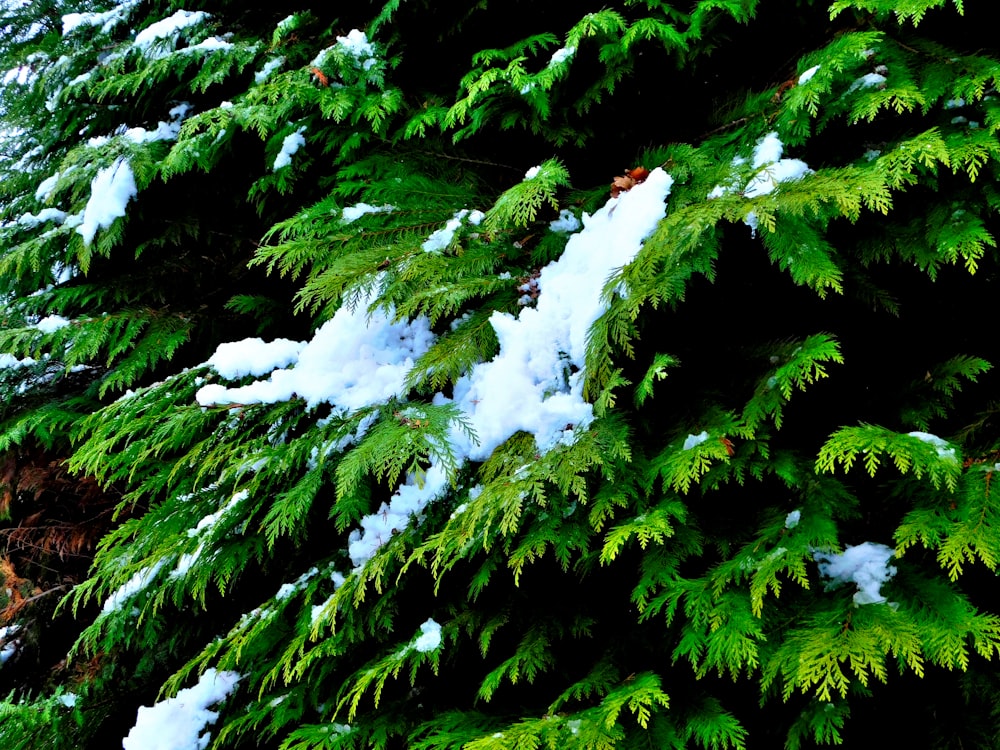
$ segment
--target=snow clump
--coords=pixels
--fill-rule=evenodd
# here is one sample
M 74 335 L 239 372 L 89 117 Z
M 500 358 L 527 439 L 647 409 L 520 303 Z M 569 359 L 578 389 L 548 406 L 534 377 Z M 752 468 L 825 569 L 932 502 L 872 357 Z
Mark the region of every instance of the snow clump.
M 820 65 L 816 65 L 803 72 L 799 77 L 797 81 L 797 85 L 802 85 L 806 83 L 818 72 L 821 67 Z
M 344 223 L 350 223 L 367 214 L 389 212 L 395 210 L 395 206 L 387 204 L 380 206 L 375 206 L 364 203 L 360 203 L 353 206 L 343 207 L 341 218 Z
M 219 384 L 204 385 L 196 394 L 197 402 L 203 406 L 234 404 L 273 403 L 290 400 L 294 395 L 304 398 L 311 408 L 325 402 L 348 413 L 402 395 L 406 379 L 415 359 L 427 351 L 434 338 L 427 317 L 419 317 L 410 322 L 393 322 L 394 310 L 367 312 L 374 297 L 373 293 L 359 300 L 354 308 L 344 307 L 318 329 L 311 341 L 303 344 L 294 363 L 290 356 L 296 342 L 275 346 L 259 345 L 253 340 L 221 345 L 209 362 L 220 361 L 227 372 L 246 372 L 250 374 L 264 374 L 266 364 L 277 364 L 278 360 L 266 360 L 280 354 L 283 366 L 272 370 L 267 380 L 258 380 L 246 386 L 227 388 Z
M 298 150 L 306 144 L 305 139 L 302 134 L 307 129 L 303 126 L 293 133 L 284 138 L 281 149 L 274 161 L 272 171 L 277 171 L 291 164 L 291 156 L 295 154 Z
M 436 650 L 441 645 L 441 625 L 432 619 L 429 619 L 420 626 L 421 634 L 413 644 L 415 649 L 419 652 L 424 653 Z
M 856 546 L 848 545 L 842 554 L 815 551 L 813 558 L 817 561 L 821 575 L 832 579 L 829 588 L 842 583 L 853 582 L 858 588 L 853 598 L 856 605 L 882 603 L 886 601 L 879 588 L 898 571 L 887 563 L 894 555 L 894 551 L 888 546 L 870 542 L 865 542 Z
M 945 440 L 936 435 L 929 433 L 917 431 L 906 433 L 910 436 L 935 446 L 938 457 L 956 460 L 956 449 L 948 444 Z
M 91 195 L 85 208 L 82 223 L 75 229 L 83 238 L 85 245 L 91 244 L 98 229 L 108 229 L 116 219 L 124 217 L 126 205 L 138 192 L 133 172 L 127 160 L 123 157 L 118 157 L 110 167 L 99 170 L 91 184 Z
M 124 750 L 204 750 L 209 744 L 212 735 L 203 729 L 218 720 L 219 712 L 209 710 L 209 706 L 219 703 L 232 693 L 242 676 L 232 671 L 219 672 L 211 667 L 202 674 L 197 685 L 179 691 L 176 696 L 156 703 L 152 706 L 139 706 L 136 723 L 122 742 Z
M 179 10 L 170 16 L 154 23 L 144 29 L 137 34 L 133 42 L 134 46 L 142 50 L 147 57 L 158 58 L 165 56 L 165 52 L 153 48 L 169 47 L 171 52 L 179 40 L 181 30 L 198 24 L 208 18 L 208 14 L 202 11 L 193 11 Z

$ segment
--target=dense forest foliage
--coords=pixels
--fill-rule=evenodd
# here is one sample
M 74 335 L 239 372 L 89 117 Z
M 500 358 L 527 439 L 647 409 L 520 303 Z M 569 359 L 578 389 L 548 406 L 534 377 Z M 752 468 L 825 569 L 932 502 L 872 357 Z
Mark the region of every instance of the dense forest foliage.
M 992 749 L 1000 746 L 1000 610 L 995 594 L 1000 560 L 1000 411 L 996 309 L 1000 191 L 1000 62 L 988 0 L 505 0 L 402 0 L 281 4 L 218 0 L 0 0 L 0 744 L 5 748 L 248 749 L 809 748 L 838 745 Z

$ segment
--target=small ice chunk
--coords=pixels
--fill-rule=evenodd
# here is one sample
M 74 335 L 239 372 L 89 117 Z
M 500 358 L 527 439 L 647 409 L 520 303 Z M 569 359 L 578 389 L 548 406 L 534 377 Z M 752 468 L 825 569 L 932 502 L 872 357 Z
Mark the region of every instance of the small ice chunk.
M 801 511 L 797 509 L 787 513 L 785 521 L 785 527 L 789 529 L 795 528 L 801 520 Z

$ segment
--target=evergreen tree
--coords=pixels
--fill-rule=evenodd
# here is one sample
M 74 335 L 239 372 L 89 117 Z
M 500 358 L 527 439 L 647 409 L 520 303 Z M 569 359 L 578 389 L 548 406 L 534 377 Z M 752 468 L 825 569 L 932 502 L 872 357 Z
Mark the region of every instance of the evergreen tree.
M 10 748 L 490 748 L 798 748 L 880 742 L 936 748 L 995 748 L 1000 742 L 1000 613 L 991 595 L 1000 558 L 1000 511 L 991 479 L 1000 466 L 991 292 L 996 291 L 1000 68 L 982 0 L 736 0 L 509 3 L 359 2 L 342 7 L 146 0 L 3 0 L 0 106 L 0 395 L 4 544 L 0 562 L 0 741 Z

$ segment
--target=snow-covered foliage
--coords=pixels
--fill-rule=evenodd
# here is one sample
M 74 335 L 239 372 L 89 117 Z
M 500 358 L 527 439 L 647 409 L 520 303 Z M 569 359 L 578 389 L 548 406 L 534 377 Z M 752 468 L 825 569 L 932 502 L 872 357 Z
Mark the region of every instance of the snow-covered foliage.
M 152 706 L 139 706 L 136 722 L 122 742 L 123 750 L 204 750 L 211 739 L 211 732 L 204 730 L 218 719 L 219 713 L 208 708 L 225 699 L 235 688 L 241 676 L 234 672 L 218 672 L 214 669 L 208 669 L 201 676 L 197 684 L 179 691 L 175 696 L 156 703 Z
M 1000 190 L 1000 69 L 988 27 L 935 0 L 805 0 L 791 13 L 776 0 L 613 1 L 605 5 L 401 2 L 348 4 L 144 3 L 133 0 L 0 1 L 0 405 L 0 748 L 158 750 L 277 747 L 283 750 L 812 747 L 825 744 L 995 748 L 1000 618 L 988 585 L 1000 565 L 1000 512 L 994 504 L 1000 449 L 991 367 Z M 868 700 L 881 712 L 961 717 L 932 731 L 873 738 Z

